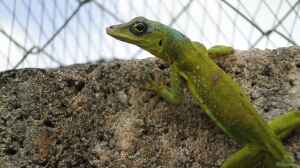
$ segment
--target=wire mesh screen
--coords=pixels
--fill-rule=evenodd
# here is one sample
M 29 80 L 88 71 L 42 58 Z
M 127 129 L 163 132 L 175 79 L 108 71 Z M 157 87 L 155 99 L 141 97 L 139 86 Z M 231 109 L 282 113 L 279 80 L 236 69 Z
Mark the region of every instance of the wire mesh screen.
M 230 45 L 237 49 L 258 48 L 274 48 L 300 44 L 300 33 L 299 0 L 184 0 L 141 0 L 137 1 L 127 0 L 24 0 L 0 0 L 0 71 L 17 68 L 32 67 L 40 67 L 45 68 L 63 66 L 78 63 L 94 62 L 100 60 L 145 58 L 150 55 L 136 47 L 113 39 L 106 35 L 105 28 L 109 25 L 127 21 L 136 16 L 144 16 L 151 19 L 160 21 L 177 29 L 184 33 L 192 39 L 203 43 L 208 46 L 219 44 Z

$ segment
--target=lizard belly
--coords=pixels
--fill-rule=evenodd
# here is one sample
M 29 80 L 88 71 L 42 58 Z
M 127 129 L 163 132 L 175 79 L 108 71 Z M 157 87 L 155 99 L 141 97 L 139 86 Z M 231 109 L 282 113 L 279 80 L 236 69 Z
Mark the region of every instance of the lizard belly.
M 259 142 L 259 137 L 263 131 L 266 125 L 258 115 L 255 110 L 253 106 L 248 102 L 248 98 L 238 89 L 234 88 L 227 84 L 221 85 L 228 79 L 219 79 L 220 86 L 209 83 L 207 81 L 203 81 L 198 75 L 187 80 L 189 89 L 200 106 L 217 125 L 227 134 L 233 138 L 237 141 L 244 144 L 251 142 Z
M 188 87 L 192 94 L 199 104 L 209 116 L 226 133 L 238 142 L 244 145 L 249 143 L 259 145 L 267 151 L 272 153 L 273 157 L 279 160 L 284 160 L 284 158 L 289 156 L 288 152 L 287 152 L 279 139 L 258 113 L 250 101 L 250 100 L 236 82 L 228 75 L 214 64 L 207 61 L 206 64 L 201 64 L 197 70 L 197 64 L 191 67 L 192 71 L 185 71 Z

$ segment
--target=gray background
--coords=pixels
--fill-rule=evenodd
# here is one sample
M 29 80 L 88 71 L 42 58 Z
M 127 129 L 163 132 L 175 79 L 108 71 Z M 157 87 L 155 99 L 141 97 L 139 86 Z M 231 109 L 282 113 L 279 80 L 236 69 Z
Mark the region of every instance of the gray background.
M 298 45 L 300 41 L 300 33 L 299 0 L 193 0 L 140 0 L 136 1 L 130 0 L 94 0 L 84 3 L 78 0 L 0 0 L 0 71 L 17 68 L 32 67 L 56 67 L 79 63 L 93 62 L 101 60 L 146 58 L 151 55 L 136 47 L 113 39 L 105 34 L 105 27 L 127 21 L 136 16 L 144 16 L 170 25 L 181 31 L 194 40 L 200 41 L 209 46 L 216 44 L 231 45 L 238 49 L 259 48 L 273 48 Z

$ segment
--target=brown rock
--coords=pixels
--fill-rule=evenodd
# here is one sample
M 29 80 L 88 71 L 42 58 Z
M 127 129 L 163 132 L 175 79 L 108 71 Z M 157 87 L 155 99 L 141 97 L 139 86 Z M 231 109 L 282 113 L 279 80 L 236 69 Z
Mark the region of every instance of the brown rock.
M 118 168 L 144 167 L 149 168 L 197 168 L 210 168 L 219 167 L 226 158 L 240 147 L 224 134 L 196 105 L 187 90 L 184 103 L 178 106 L 170 105 L 162 100 L 153 93 L 144 89 L 147 83 L 145 75 L 148 68 L 156 77 L 168 81 L 168 68 L 156 59 L 150 58 L 143 60 L 115 61 L 96 64 L 77 65 L 56 69 L 25 69 L 0 72 L 0 167 L 7 168 L 32 167 L 55 167 Z M 247 51 L 238 51 L 233 55 L 224 59 L 217 60 L 222 68 L 229 73 L 246 89 L 257 108 L 266 120 L 283 113 L 290 109 L 300 108 L 300 47 L 291 47 L 272 50 L 262 50 L 254 49 Z M 290 151 L 294 153 L 299 164 L 300 162 L 300 130 L 298 129 L 284 142 Z

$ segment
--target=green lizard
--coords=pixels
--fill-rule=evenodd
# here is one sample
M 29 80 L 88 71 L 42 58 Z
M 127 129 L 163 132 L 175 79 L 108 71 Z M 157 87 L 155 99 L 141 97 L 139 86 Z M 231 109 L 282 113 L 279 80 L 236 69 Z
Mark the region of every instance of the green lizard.
M 291 131 L 300 124 L 300 112 L 291 112 L 277 118 L 269 124 L 263 121 L 262 117 L 259 115 L 248 97 L 235 81 L 220 68 L 216 65 L 210 57 L 217 57 L 221 55 L 227 55 L 233 52 L 232 47 L 220 46 L 215 46 L 208 50 L 200 43 L 191 41 L 190 39 L 178 31 L 158 22 L 147 19 L 143 17 L 137 17 L 127 23 L 108 27 L 106 31 L 109 35 L 122 41 L 134 44 L 146 50 L 170 65 L 171 88 L 157 83 L 150 81 L 151 89 L 155 91 L 168 102 L 175 104 L 179 104 L 182 100 L 182 85 L 184 81 L 198 104 L 219 127 L 228 135 L 245 146 L 245 147 L 226 160 L 222 166 L 224 168 L 239 168 L 255 167 L 259 161 L 263 162 L 264 166 L 269 168 L 284 167 L 297 168 L 293 158 L 289 152 L 285 149 L 279 138 L 283 138 Z

